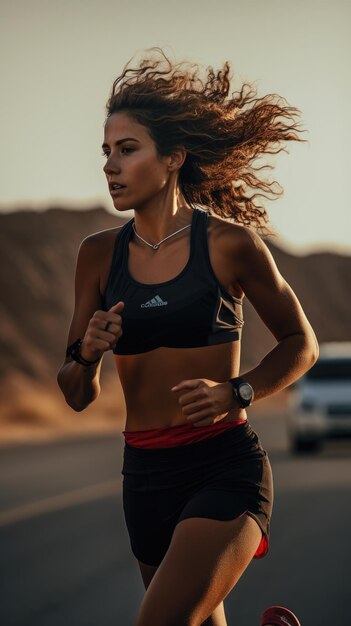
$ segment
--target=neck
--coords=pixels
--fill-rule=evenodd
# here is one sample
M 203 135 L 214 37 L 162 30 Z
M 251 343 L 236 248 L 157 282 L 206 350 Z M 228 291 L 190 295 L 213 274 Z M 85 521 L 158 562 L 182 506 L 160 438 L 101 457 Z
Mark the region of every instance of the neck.
M 164 202 L 158 202 L 156 198 L 153 198 L 149 205 L 134 210 L 135 228 L 138 234 L 151 244 L 155 244 L 174 232 L 191 223 L 192 215 L 192 210 L 186 203 L 183 197 L 179 194 L 174 194 L 172 198 L 163 198 Z M 147 244 L 138 241 L 143 245 Z

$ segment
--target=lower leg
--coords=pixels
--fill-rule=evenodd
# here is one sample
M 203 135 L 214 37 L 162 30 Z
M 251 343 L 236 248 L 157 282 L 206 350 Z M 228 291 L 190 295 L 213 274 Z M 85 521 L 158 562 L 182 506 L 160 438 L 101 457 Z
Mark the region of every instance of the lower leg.
M 224 608 L 223 602 L 221 602 L 217 608 L 213 611 L 209 618 L 204 621 L 201 626 L 228 626 L 227 623 Z

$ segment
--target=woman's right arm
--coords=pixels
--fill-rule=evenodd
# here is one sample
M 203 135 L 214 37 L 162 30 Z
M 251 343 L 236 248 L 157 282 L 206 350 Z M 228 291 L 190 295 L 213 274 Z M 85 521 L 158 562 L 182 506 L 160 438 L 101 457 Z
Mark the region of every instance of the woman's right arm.
M 82 411 L 100 395 L 100 373 L 103 353 L 114 347 L 122 333 L 120 312 L 123 308 L 123 303 L 119 302 L 108 311 L 102 310 L 102 299 L 100 291 L 100 269 L 104 253 L 103 249 L 104 241 L 100 233 L 86 238 L 81 244 L 78 255 L 75 277 L 75 307 L 68 337 L 68 347 L 78 339 L 82 337 L 81 354 L 84 359 L 91 361 L 99 359 L 97 363 L 87 366 L 78 363 L 68 356 L 59 370 L 57 377 L 58 384 L 64 395 L 68 405 L 76 411 Z M 107 321 L 111 322 L 108 332 L 104 331 Z

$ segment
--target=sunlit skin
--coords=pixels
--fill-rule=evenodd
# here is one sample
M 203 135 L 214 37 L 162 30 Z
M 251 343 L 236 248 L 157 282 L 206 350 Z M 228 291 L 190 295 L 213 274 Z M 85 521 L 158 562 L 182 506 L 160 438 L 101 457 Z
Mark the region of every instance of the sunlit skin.
M 155 144 L 149 134 L 147 129 L 125 113 L 113 114 L 105 123 L 104 141 L 102 149 L 107 161 L 103 168 L 108 183 L 112 180 L 116 180 L 126 186 L 113 200 L 115 206 L 118 211 L 123 211 L 133 209 L 136 213 L 136 219 L 140 211 L 164 215 L 164 209 L 170 205 L 171 194 L 175 191 L 172 181 L 177 175 L 171 157 L 162 157 L 158 156 Z M 169 168 L 171 164 L 171 172 Z

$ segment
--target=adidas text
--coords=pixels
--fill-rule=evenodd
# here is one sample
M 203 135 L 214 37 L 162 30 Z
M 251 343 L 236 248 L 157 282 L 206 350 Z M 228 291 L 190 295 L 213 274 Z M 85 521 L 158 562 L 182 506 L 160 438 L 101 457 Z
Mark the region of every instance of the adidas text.
M 164 301 L 159 295 L 156 295 L 155 297 L 143 304 L 141 304 L 141 308 L 146 308 L 153 307 L 164 306 L 168 305 L 168 301 Z

